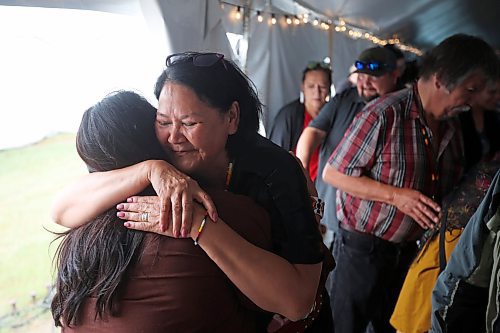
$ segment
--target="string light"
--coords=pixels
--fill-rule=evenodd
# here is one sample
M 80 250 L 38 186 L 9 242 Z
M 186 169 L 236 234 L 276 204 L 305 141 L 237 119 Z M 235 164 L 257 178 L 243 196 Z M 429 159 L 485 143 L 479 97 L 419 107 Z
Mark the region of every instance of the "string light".
M 257 11 L 257 18 L 258 22 L 263 22 L 263 17 L 260 11 Z
M 303 19 L 302 19 L 304 24 L 307 24 L 309 20 L 309 15 L 310 14 L 306 13 L 303 15 Z
M 237 20 L 241 19 L 241 7 L 239 6 L 238 5 L 237 10 L 235 16 Z
M 342 18 L 331 19 L 313 10 L 295 2 L 296 10 L 294 14 L 289 13 L 283 14 L 287 25 L 300 25 L 300 23 L 308 24 L 309 23 L 318 28 L 327 31 L 333 28 L 335 32 L 342 33 L 352 39 L 357 39 L 362 38 L 373 43 L 378 45 L 395 44 L 403 51 L 414 53 L 419 56 L 422 55 L 422 51 L 412 46 L 402 43 L 400 39 L 395 36 L 386 39 L 375 36 L 371 33 L 362 28 L 356 27 L 349 24 Z M 256 18 L 259 23 L 263 22 L 266 11 L 256 10 L 249 7 L 241 6 L 225 1 L 219 0 L 222 9 L 227 5 L 230 7 L 235 7 L 234 17 L 238 20 L 242 18 L 244 10 L 252 11 L 256 12 Z M 275 13 L 267 12 L 270 17 L 269 23 L 274 26 L 277 22 L 277 17 Z M 314 15 L 314 19 L 309 19 Z

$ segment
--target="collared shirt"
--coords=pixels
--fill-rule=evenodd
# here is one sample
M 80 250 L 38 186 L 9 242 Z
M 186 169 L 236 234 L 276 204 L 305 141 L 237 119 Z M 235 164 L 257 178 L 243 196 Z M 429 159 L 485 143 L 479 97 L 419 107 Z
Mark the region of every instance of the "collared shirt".
M 432 145 L 425 143 L 426 132 L 431 142 L 434 138 L 430 128 L 426 125 L 416 85 L 414 87 L 390 94 L 371 103 L 357 116 L 343 139 L 328 161 L 338 171 L 350 176 L 366 176 L 379 182 L 402 188 L 412 188 L 430 197 L 436 194 L 441 197 L 448 193 L 461 176 L 463 160 L 463 146 L 460 128 L 456 118 L 442 122 L 440 132 L 442 133 L 437 156 L 432 153 Z M 415 239 L 422 233 L 422 229 L 408 216 L 399 211 L 395 206 L 379 202 L 361 199 L 339 190 L 337 194 L 337 218 L 349 229 L 371 234 L 386 240 L 398 243 Z M 437 170 L 439 177 L 437 193 L 433 193 L 432 176 Z

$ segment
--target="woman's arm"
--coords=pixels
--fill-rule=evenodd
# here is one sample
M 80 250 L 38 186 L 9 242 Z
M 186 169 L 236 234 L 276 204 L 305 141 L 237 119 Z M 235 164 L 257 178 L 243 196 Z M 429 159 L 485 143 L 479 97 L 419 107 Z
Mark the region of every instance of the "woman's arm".
M 323 141 L 326 137 L 326 132 L 316 128 L 312 127 L 306 127 L 303 131 L 298 141 L 296 149 L 296 155 L 302 163 L 303 167 L 308 170 L 310 161 L 313 154 L 316 149 Z
M 280 314 L 294 321 L 304 318 L 309 313 L 313 306 L 319 282 L 322 264 L 292 264 L 281 257 L 253 245 L 240 236 L 221 219 L 216 222 L 207 221 L 198 240 L 198 244 L 239 289 L 258 306 L 267 311 Z M 155 207 L 151 206 L 149 222 L 131 222 L 137 218 L 137 213 L 130 213 L 138 209 L 131 209 L 129 204 L 124 204 L 129 211 L 123 213 L 120 217 L 125 220 L 125 227 L 171 236 L 171 231 L 161 232 L 158 216 L 154 214 Z M 206 211 L 199 205 L 196 205 L 193 225 L 189 235 L 194 241 L 198 234 L 198 229 Z M 140 207 L 144 210 L 145 206 Z
M 152 160 L 143 162 L 125 168 L 106 172 L 99 172 L 88 174 L 58 194 L 54 201 L 51 214 L 54 221 L 64 226 L 73 228 L 88 222 L 111 207 L 142 191 L 152 183 L 157 193 L 163 198 L 160 204 L 160 218 L 162 229 L 168 229 L 169 213 L 172 209 L 173 233 L 179 237 L 179 233 L 186 235 L 191 226 L 193 203 L 193 199 L 203 204 L 213 219 L 217 220 L 217 214 L 215 206 L 210 198 L 198 185 L 194 180 L 180 172 L 163 160 Z

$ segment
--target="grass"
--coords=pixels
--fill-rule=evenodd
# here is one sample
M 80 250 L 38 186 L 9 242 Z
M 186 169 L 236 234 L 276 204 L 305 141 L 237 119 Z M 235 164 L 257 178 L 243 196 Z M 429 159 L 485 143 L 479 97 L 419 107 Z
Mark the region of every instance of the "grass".
M 32 145 L 20 148 L 0 151 L 0 292 L 0 317 L 10 311 L 12 301 L 16 302 L 18 309 L 29 305 L 31 301 L 31 294 L 34 293 L 40 298 L 46 294 L 47 286 L 51 284 L 53 276 L 52 259 L 56 244 L 49 245 L 55 236 L 43 228 L 58 231 L 63 229 L 52 223 L 50 217 L 50 207 L 54 194 L 79 176 L 87 172 L 75 149 L 75 134 L 59 134 Z

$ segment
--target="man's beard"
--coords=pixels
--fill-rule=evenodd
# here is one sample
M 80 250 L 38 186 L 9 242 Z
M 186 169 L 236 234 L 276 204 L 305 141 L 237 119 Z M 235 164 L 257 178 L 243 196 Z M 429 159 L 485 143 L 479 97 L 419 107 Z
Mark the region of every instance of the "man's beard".
M 377 93 L 377 94 L 370 96 L 363 95 L 363 100 L 367 103 L 381 96 Z

